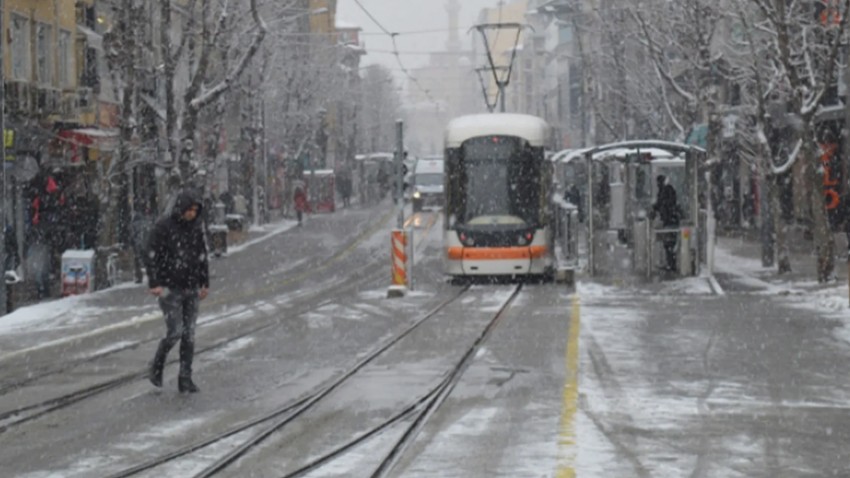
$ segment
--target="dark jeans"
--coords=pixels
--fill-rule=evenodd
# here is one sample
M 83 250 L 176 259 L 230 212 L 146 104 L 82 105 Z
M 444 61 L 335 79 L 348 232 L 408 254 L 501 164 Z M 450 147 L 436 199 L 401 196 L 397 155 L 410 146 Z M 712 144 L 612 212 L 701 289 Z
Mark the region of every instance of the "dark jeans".
M 199 306 L 199 293 L 198 289 L 180 290 L 166 289 L 166 293 L 158 300 L 164 315 L 167 328 L 166 337 L 161 340 L 154 359 L 154 365 L 161 369 L 165 363 L 169 352 L 178 341 L 180 341 L 180 377 L 191 377 L 194 351 L 194 335 Z

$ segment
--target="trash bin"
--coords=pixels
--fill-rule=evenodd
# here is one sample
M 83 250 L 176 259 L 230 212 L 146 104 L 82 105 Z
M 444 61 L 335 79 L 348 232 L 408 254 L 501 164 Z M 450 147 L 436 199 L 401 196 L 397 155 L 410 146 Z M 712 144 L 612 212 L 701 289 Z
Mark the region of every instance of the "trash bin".
M 228 226 L 219 224 L 214 224 L 209 227 L 210 240 L 212 252 L 215 257 L 219 257 L 223 254 L 227 252 L 227 242 Z
M 61 265 L 61 296 L 65 296 L 89 293 L 93 291 L 94 283 L 94 266 L 95 250 L 67 250 L 62 254 Z

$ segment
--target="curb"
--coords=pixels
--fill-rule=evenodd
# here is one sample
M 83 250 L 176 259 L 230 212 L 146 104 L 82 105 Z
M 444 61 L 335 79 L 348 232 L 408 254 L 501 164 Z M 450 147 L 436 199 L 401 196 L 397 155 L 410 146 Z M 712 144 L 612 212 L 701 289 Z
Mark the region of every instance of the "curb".
M 727 294 L 720 285 L 713 274 L 712 274 L 707 277 L 710 286 L 715 295 L 720 296 L 724 296 Z

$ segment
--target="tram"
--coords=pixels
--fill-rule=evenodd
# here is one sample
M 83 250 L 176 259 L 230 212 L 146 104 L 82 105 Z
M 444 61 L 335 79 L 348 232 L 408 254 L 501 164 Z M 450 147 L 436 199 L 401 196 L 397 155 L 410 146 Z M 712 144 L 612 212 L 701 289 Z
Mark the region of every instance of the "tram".
M 552 161 L 547 161 L 545 147 L 550 137 L 550 128 L 544 120 L 533 116 L 514 114 L 485 114 L 460 117 L 450 122 L 445 133 L 445 168 L 444 273 L 455 279 L 477 276 L 539 277 L 550 278 L 553 270 L 553 239 L 550 224 L 550 191 L 552 180 Z

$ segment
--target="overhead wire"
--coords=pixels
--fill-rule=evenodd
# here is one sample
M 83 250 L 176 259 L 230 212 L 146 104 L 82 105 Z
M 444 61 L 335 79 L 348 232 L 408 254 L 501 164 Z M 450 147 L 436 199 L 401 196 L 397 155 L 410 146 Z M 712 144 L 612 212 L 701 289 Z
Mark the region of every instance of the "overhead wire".
M 372 20 L 378 28 L 392 40 L 393 49 L 392 53 L 395 57 L 400 69 L 410 82 L 417 86 L 422 93 L 438 108 L 440 108 L 440 103 L 434 99 L 430 91 L 423 86 L 409 71 L 402 61 L 397 42 L 398 33 L 394 33 L 385 28 L 366 7 L 362 4 L 360 0 L 354 0 L 355 4 Z

